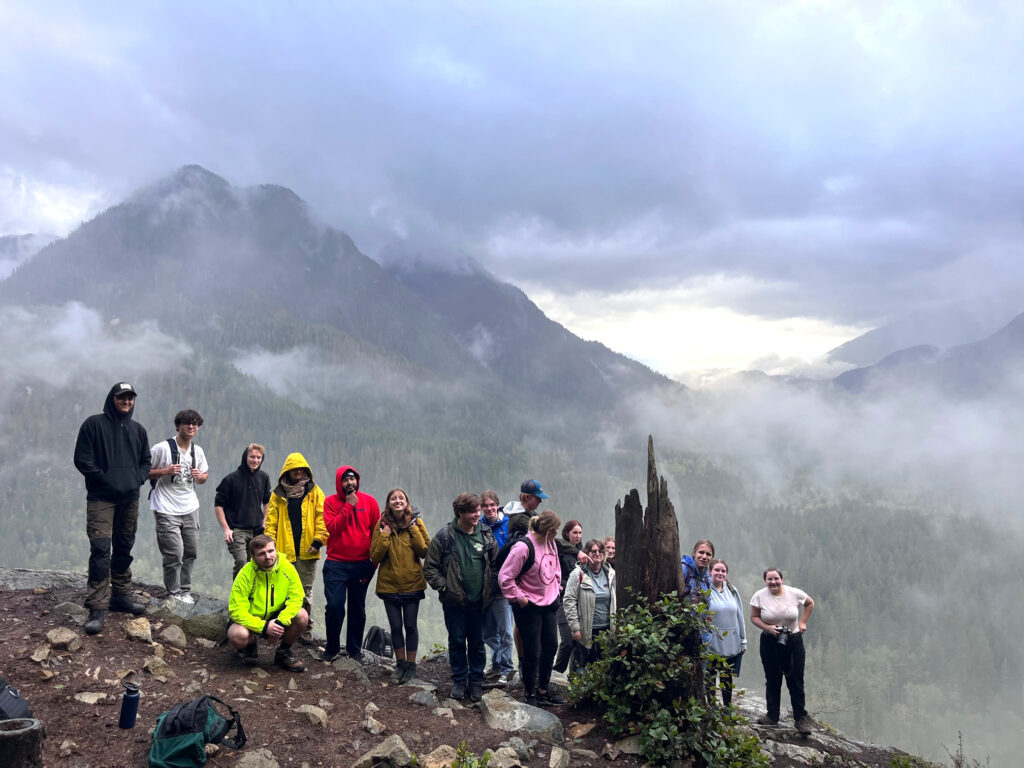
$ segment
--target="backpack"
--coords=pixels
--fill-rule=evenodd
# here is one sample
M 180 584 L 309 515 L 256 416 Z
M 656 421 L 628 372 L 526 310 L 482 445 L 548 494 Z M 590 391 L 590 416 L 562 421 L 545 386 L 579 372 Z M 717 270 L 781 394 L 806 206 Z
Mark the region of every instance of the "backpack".
M 27 703 L 21 696 L 19 691 L 0 677 L 0 721 L 11 719 L 32 718 L 32 713 Z
M 180 460 L 180 453 L 175 438 L 168 438 L 166 441 L 170 448 L 171 460 L 171 464 L 177 464 Z M 196 465 L 195 450 L 195 443 L 193 442 L 190 447 L 190 453 L 191 465 L 194 469 Z M 152 478 L 150 482 L 151 487 L 147 498 L 151 498 L 152 493 L 160 479 L 161 478 Z
M 371 626 L 366 635 L 362 647 L 378 656 L 394 658 L 391 633 L 378 626 Z
M 523 534 L 514 539 L 510 538 L 498 551 L 495 558 L 495 574 L 499 571 L 507 559 L 513 545 L 519 542 L 524 542 L 528 548 L 528 553 L 519 572 L 515 578 L 517 580 L 532 567 L 535 561 L 535 548 L 532 539 L 528 536 Z
M 185 703 L 179 704 L 158 716 L 149 757 L 148 768 L 193 768 L 204 765 L 207 759 L 205 748 L 206 743 L 224 744 L 233 749 L 242 749 L 247 740 L 239 713 L 217 697 L 204 695 Z M 217 713 L 213 702 L 218 702 L 230 712 L 230 720 Z M 234 726 L 237 730 L 236 736 L 232 739 L 226 737 Z

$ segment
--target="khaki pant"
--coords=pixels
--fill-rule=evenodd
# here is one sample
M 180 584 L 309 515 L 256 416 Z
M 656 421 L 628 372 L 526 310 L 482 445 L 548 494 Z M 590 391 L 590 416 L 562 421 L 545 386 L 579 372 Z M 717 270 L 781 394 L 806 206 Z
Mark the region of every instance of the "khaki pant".
M 118 504 L 99 501 L 87 501 L 87 533 L 90 543 L 90 549 L 85 607 L 91 610 L 106 610 L 113 590 L 114 595 L 129 595 L 132 576 L 130 566 L 133 560 L 131 553 L 134 544 L 138 521 L 138 498 L 130 502 Z
M 303 606 L 310 618 L 308 628 L 311 629 L 313 624 L 311 605 L 312 590 L 315 578 L 318 560 L 314 559 L 303 560 L 298 558 L 293 564 L 297 571 L 304 590 L 304 595 Z
M 232 528 L 233 541 L 225 544 L 234 561 L 232 578 L 234 579 L 250 558 L 248 547 L 249 542 L 255 537 L 257 529 L 249 528 Z

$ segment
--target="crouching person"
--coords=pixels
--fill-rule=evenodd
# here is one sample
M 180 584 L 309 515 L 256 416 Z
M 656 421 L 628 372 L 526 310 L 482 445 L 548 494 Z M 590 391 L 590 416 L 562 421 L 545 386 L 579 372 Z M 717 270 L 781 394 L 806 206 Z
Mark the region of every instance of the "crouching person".
M 306 668 L 292 654 L 292 645 L 301 635 L 308 625 L 308 614 L 302 607 L 305 592 L 296 568 L 287 559 L 278 557 L 274 540 L 265 534 L 253 538 L 250 543 L 251 559 L 239 572 L 232 585 L 229 603 L 230 622 L 227 633 L 229 642 L 239 653 L 244 663 L 251 665 L 258 663 L 257 638 L 262 637 L 277 647 L 274 658 L 274 664 L 290 672 L 302 672 Z

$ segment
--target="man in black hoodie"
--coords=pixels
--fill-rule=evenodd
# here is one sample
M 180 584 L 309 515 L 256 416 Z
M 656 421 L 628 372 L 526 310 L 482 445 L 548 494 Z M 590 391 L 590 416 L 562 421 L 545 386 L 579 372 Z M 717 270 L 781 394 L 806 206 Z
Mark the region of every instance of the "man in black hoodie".
M 248 541 L 264 532 L 267 509 L 271 491 L 269 476 L 260 468 L 265 456 L 265 447 L 257 443 L 251 443 L 245 450 L 239 467 L 221 480 L 216 490 L 215 501 L 215 512 L 223 533 L 228 550 L 234 560 L 233 579 L 249 560 Z
M 139 615 L 145 608 L 130 595 L 132 551 L 138 520 L 139 489 L 147 481 L 151 463 L 148 435 L 144 427 L 132 419 L 136 395 L 134 388 L 127 382 L 119 382 L 112 387 L 105 400 L 103 412 L 87 418 L 80 427 L 74 454 L 74 465 L 84 477 L 87 491 L 87 533 L 90 543 L 87 595 L 85 605 L 90 612 L 83 628 L 88 635 L 102 631 L 106 609 Z

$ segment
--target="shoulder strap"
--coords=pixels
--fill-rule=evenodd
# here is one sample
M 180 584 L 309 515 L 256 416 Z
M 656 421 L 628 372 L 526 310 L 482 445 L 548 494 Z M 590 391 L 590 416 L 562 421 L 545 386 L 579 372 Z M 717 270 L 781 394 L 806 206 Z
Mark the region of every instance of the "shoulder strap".
M 176 439 L 172 437 L 167 439 L 167 443 L 169 447 L 171 458 L 171 464 L 175 464 L 179 463 L 180 455 L 176 441 Z
M 528 550 L 528 554 L 524 561 L 517 577 L 517 580 L 519 578 L 532 567 L 535 561 L 535 548 L 532 540 L 528 535 L 524 535 L 515 541 L 525 543 Z
M 247 741 L 247 737 L 244 731 L 240 714 L 224 701 L 213 695 L 206 695 L 208 699 L 219 703 L 229 710 L 231 718 L 227 720 L 225 725 L 218 733 L 211 736 L 211 743 L 223 743 L 233 749 L 239 749 L 243 748 Z M 231 731 L 232 727 L 237 727 L 237 732 L 234 738 L 227 738 L 227 734 Z

